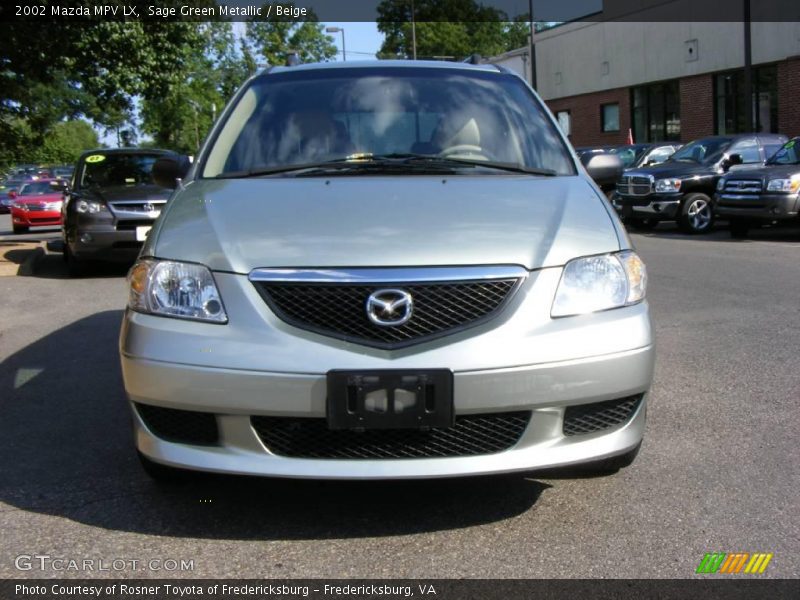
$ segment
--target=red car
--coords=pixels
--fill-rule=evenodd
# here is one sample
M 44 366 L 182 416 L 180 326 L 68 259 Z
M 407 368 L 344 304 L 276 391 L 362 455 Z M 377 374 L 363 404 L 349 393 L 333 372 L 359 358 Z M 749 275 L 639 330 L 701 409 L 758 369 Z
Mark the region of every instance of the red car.
M 9 194 L 13 198 L 14 202 L 11 208 L 12 225 L 14 233 L 25 233 L 30 227 L 47 226 L 60 226 L 62 222 L 62 216 L 61 212 L 63 201 L 64 182 L 57 180 L 44 179 L 24 183 L 17 191 Z

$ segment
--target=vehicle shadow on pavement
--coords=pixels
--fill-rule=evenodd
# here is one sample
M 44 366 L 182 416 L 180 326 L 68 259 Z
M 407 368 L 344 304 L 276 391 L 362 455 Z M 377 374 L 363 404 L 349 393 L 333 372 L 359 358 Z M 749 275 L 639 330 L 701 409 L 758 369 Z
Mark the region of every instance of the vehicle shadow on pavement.
M 103 529 L 176 537 L 259 540 L 312 539 L 388 536 L 467 527 L 512 518 L 531 509 L 548 485 L 522 475 L 446 480 L 391 482 L 335 482 L 201 476 L 181 484 L 157 485 L 144 474 L 134 452 L 129 409 L 125 401 L 116 344 L 123 311 L 106 311 L 81 319 L 7 357 L 0 372 L 0 499 L 9 508 L 56 516 Z
M 61 254 L 48 252 L 37 261 L 35 267 L 31 275 L 38 278 L 51 279 L 67 279 L 71 278 L 68 272 L 67 266 Z M 125 276 L 134 262 L 129 263 L 98 263 L 94 264 L 78 277 L 76 279 L 108 278 Z

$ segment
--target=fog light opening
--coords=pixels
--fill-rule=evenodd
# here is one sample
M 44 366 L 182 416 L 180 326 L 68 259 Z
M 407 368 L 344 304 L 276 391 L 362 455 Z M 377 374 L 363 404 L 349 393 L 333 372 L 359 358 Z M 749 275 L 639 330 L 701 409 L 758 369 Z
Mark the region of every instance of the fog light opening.
M 88 243 L 92 242 L 93 239 L 91 235 L 87 233 L 85 233 L 80 236 L 80 241 L 84 243 Z

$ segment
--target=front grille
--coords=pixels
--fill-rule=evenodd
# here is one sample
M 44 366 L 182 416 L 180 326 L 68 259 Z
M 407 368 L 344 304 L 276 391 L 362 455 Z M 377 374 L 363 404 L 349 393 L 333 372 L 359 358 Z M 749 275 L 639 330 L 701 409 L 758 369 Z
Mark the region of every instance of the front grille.
M 642 196 L 649 195 L 652 190 L 652 178 L 649 176 L 623 175 L 617 183 L 617 190 L 619 194 L 629 196 Z
M 388 459 L 433 458 L 483 455 L 501 452 L 513 447 L 520 439 L 530 419 L 530 411 L 490 414 L 457 416 L 453 427 L 427 430 L 399 429 L 356 431 L 344 430 L 329 430 L 325 419 L 307 418 L 251 417 L 251 423 L 262 442 L 275 455 L 297 458 L 337 459 Z
M 393 348 L 416 343 L 481 323 L 495 315 L 508 299 L 519 279 L 508 279 L 417 284 L 360 284 L 253 282 L 278 317 L 294 326 L 347 341 L 386 348 Z M 399 288 L 411 294 L 413 301 L 413 312 L 409 321 L 399 326 L 382 326 L 372 323 L 367 316 L 366 301 L 372 292 L 388 288 Z
M 759 180 L 726 180 L 724 191 L 725 193 L 738 194 L 759 194 L 762 190 L 762 182 Z
M 198 445 L 215 445 L 218 440 L 218 432 L 216 419 L 214 414 L 165 408 L 142 404 L 136 404 L 136 409 L 147 427 L 154 435 L 165 440 L 174 442 Z
M 36 212 L 43 211 L 47 210 L 47 205 L 44 203 L 28 203 L 24 206 L 26 206 L 27 210 L 31 212 Z
M 47 224 L 51 223 L 58 224 L 61 218 L 58 217 L 36 217 L 28 219 L 30 223 L 34 224 L 39 223 L 47 223 Z
M 621 424 L 627 421 L 635 411 L 642 399 L 642 395 L 638 395 L 604 402 L 568 407 L 565 411 L 563 426 L 563 432 L 565 436 L 571 436 L 590 433 L 610 428 Z

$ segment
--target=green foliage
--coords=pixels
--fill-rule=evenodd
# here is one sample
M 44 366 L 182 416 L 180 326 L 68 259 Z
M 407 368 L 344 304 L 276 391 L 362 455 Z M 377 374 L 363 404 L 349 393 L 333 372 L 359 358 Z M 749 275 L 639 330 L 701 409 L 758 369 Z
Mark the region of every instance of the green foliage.
M 472 0 L 416 0 L 414 6 L 414 19 L 416 23 L 416 38 L 417 58 L 424 59 L 443 57 L 462 59 L 475 53 L 485 56 L 493 56 L 523 46 L 527 43 L 528 25 L 523 21 L 509 22 L 505 14 L 497 9 L 480 5 Z M 379 53 L 379 58 L 413 58 L 411 12 L 411 3 L 385 0 L 378 6 L 378 29 L 386 36 Z
M 263 22 L 252 21 L 247 23 L 247 36 L 249 44 L 253 50 L 271 65 L 283 65 L 290 51 L 296 51 L 302 62 L 319 62 L 328 61 L 336 55 L 337 48 L 332 37 L 324 33 L 324 28 L 321 24 L 312 21 L 300 22 L 283 22 L 279 21 Z
M 58 164 L 74 164 L 82 152 L 100 146 L 97 134 L 93 128 L 88 122 L 81 120 L 71 120 L 57 123 L 47 134 L 44 144 L 39 150 L 40 154 L 36 158 L 36 162 Z

